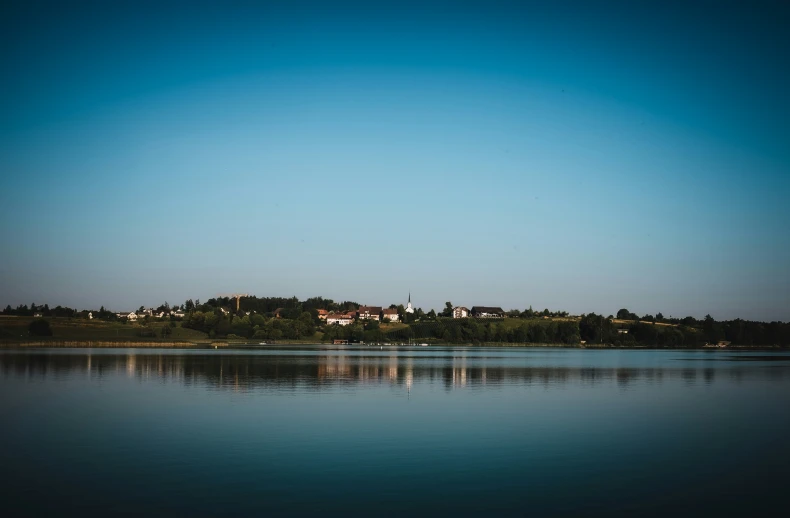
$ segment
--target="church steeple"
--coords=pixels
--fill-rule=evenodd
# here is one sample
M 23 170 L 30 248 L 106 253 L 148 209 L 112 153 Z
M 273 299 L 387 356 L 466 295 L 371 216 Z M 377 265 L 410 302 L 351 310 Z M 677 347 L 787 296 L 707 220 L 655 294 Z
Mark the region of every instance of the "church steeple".
M 410 292 L 409 292 L 407 305 L 405 309 L 405 312 L 410 313 L 414 313 L 414 309 L 412 306 L 411 300 L 410 297 Z

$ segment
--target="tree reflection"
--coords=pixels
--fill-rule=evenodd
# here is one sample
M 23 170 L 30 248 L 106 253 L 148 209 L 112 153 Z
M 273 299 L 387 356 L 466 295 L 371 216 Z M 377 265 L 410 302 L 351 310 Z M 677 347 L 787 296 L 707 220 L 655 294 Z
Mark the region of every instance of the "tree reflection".
M 385 384 L 408 387 L 418 383 L 438 384 L 449 389 L 491 387 L 502 385 L 534 385 L 550 387 L 571 383 L 593 386 L 598 384 L 615 383 L 622 388 L 636 382 L 659 384 L 666 380 L 681 380 L 689 384 L 701 379 L 707 384 L 713 384 L 719 370 L 707 366 L 698 369 L 685 366 L 681 368 L 567 367 L 508 365 L 508 359 L 458 356 L 427 356 L 347 354 L 343 351 L 329 351 L 324 355 L 305 355 L 289 351 L 274 355 L 243 354 L 134 352 L 73 353 L 36 351 L 0 353 L 0 371 L 5 376 L 40 378 L 85 374 L 97 378 L 108 376 L 125 376 L 143 380 L 155 380 L 218 388 L 255 389 L 297 387 L 308 390 L 320 390 L 328 387 Z M 738 381 L 752 372 L 763 372 L 749 367 L 728 367 L 727 376 Z M 771 369 L 772 378 L 782 378 L 789 374 L 786 367 Z

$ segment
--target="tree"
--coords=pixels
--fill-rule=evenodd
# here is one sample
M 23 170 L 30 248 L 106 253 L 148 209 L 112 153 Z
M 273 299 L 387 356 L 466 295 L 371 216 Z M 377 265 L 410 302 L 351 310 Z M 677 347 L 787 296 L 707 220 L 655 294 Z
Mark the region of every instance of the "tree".
M 452 302 L 448 301 L 447 301 L 444 309 L 440 314 L 440 316 L 445 317 L 452 317 L 453 313 L 453 306 Z
M 622 308 L 624 309 L 620 309 L 617 313 L 617 319 L 624 320 L 628 320 L 631 314 L 629 310 Z
M 398 315 L 400 322 L 405 322 L 406 320 L 406 316 L 405 309 L 402 303 L 397 306 L 398 314 Z
M 612 327 L 610 321 L 594 313 L 591 313 L 587 315 L 583 315 L 579 323 L 580 338 L 590 344 L 607 342 L 611 340 Z
M 241 317 L 237 316 L 233 316 L 231 324 L 231 332 L 236 335 L 242 337 L 250 337 L 252 334 L 252 326 L 250 320 L 248 316 Z
M 50 324 L 47 320 L 43 319 L 36 319 L 31 322 L 28 327 L 28 330 L 31 335 L 38 336 L 52 336 L 53 334 L 51 329 Z

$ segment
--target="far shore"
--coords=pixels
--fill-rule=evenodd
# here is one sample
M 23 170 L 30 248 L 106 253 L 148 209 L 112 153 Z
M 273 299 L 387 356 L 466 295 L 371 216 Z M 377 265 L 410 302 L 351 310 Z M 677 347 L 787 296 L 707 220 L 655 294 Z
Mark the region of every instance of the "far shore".
M 261 343 L 257 342 L 216 340 L 210 341 L 139 341 L 121 340 L 117 341 L 51 340 L 7 341 L 0 341 L 0 349 L 53 348 L 152 348 L 175 349 L 262 349 L 283 346 L 291 347 L 295 346 L 316 347 L 329 346 L 334 344 L 311 341 L 283 340 L 272 343 Z M 727 351 L 788 350 L 788 348 L 777 346 L 742 346 L 732 345 L 725 347 L 682 347 L 618 346 L 607 344 L 588 344 L 486 343 L 475 344 L 469 343 L 462 344 L 446 343 L 427 343 L 428 347 L 486 347 L 580 349 L 603 350 L 668 350 Z M 359 343 L 343 345 L 378 347 L 420 348 L 420 345 L 378 343 L 372 344 Z

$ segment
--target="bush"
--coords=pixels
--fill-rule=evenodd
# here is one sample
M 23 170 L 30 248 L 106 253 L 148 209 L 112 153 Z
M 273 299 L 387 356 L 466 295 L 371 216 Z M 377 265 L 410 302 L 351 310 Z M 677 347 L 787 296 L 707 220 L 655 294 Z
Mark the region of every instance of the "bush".
M 36 336 L 53 336 L 52 330 L 48 321 L 44 319 L 38 319 L 33 321 L 29 324 L 28 329 L 30 334 Z

